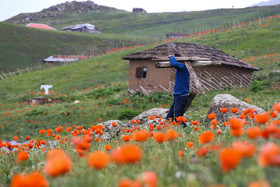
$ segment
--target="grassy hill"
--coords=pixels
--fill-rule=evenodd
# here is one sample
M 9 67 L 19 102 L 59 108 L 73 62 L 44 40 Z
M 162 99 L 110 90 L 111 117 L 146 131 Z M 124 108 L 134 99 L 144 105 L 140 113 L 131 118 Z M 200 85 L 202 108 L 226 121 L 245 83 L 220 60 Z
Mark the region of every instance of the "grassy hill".
M 102 34 L 98 35 L 58 31 L 48 31 L 29 28 L 4 22 L 0 22 L 0 35 L 1 39 L 0 48 L 0 70 L 5 72 L 9 71 L 13 71 L 18 68 L 41 64 L 43 59 L 55 54 L 61 54 L 65 55 L 72 54 L 78 55 L 85 54 L 100 54 L 113 48 L 119 48 L 125 46 L 131 46 L 139 44 L 148 44 L 157 41 L 161 42 L 165 40 L 165 34 L 169 32 L 174 32 L 193 33 L 210 29 L 226 27 L 251 20 L 272 15 L 279 14 L 279 6 L 255 7 L 240 9 L 221 9 L 204 11 L 169 13 L 159 13 L 137 14 L 106 7 L 100 7 L 94 10 L 90 10 L 80 13 L 66 9 L 60 13 L 50 8 L 37 13 L 29 14 L 22 14 L 8 20 L 8 22 L 12 22 L 23 19 L 25 16 L 35 15 L 39 18 L 38 22 L 45 23 L 58 29 L 64 26 L 87 22 L 95 25 L 102 30 Z M 40 18 L 45 14 L 51 11 L 53 17 Z M 76 2 L 74 4 L 80 4 Z
M 69 13 L 69 12 L 59 15 L 54 18 L 48 18 L 40 19 L 40 22 L 48 24 L 58 29 L 64 26 L 87 22 L 93 24 L 103 31 L 104 33 L 123 34 L 138 36 L 142 36 L 159 37 L 164 38 L 164 35 L 169 32 L 177 32 L 192 33 L 200 30 L 200 31 L 227 25 L 232 25 L 238 22 L 244 22 L 250 20 L 254 20 L 260 17 L 266 17 L 272 15 L 278 14 L 280 13 L 279 9 L 280 5 L 275 6 L 253 7 L 238 9 L 221 9 L 201 11 L 165 13 L 153 13 L 141 14 L 129 12 L 113 10 L 104 11 L 100 10 L 93 10 L 88 12 L 78 13 Z M 8 20 L 10 22 L 21 18 L 15 17 Z M 30 15 L 24 13 L 21 17 Z
M 107 50 L 124 46 L 130 46 L 150 42 L 150 39 L 146 39 L 143 37 L 136 37 L 118 36 L 107 34 L 95 35 L 83 33 L 78 33 L 58 31 L 53 31 L 30 28 L 23 26 L 1 22 L 0 25 L 0 35 L 1 39 L 0 46 L 0 70 L 5 71 L 9 70 L 11 71 L 17 68 L 25 67 L 42 63 L 42 59 L 46 58 L 52 55 L 58 54 L 69 55 L 73 54 L 76 55 L 93 55 L 105 53 Z

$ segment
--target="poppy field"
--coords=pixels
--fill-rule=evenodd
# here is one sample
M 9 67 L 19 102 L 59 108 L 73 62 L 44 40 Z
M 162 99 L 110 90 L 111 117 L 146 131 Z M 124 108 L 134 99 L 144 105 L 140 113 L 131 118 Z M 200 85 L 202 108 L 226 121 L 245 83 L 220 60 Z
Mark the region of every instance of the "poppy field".
M 0 81 L 0 186 L 118 186 L 122 187 L 189 186 L 225 186 L 229 187 L 250 186 L 275 187 L 280 186 L 279 174 L 280 158 L 280 90 L 275 88 L 279 78 L 274 70 L 280 69 L 279 46 L 272 42 L 271 38 L 279 36 L 279 19 L 268 18 L 260 24 L 264 26 L 249 24 L 231 31 L 222 31 L 211 33 L 199 34 L 188 39 L 184 38 L 180 41 L 195 42 L 213 45 L 261 69 L 255 74 L 251 85 L 239 88 L 231 88 L 216 91 L 208 90 L 205 95 L 200 95 L 196 97 L 185 116 L 179 117 L 175 123 L 155 115 L 150 115 L 147 123 L 133 118 L 139 114 L 151 108 L 169 108 L 172 102 L 172 95 L 165 93 L 142 94 L 128 95 L 128 62 L 118 60 L 127 54 L 151 47 L 147 46 L 114 51 L 83 62 L 31 73 Z M 251 107 L 245 110 L 237 108 L 220 108 L 219 115 L 230 114 L 231 118 L 226 121 L 217 121 L 215 113 L 207 115 L 210 103 L 216 94 L 230 94 L 250 104 L 255 105 L 267 111 L 258 115 Z M 122 128 L 119 134 L 108 140 L 103 139 L 104 127 L 101 123 L 109 120 L 118 120 L 129 124 L 132 128 Z M 38 87 L 43 82 L 52 83 L 53 87 L 47 97 L 63 101 L 60 103 L 50 103 L 42 105 L 26 103 L 27 99 L 45 95 Z M 249 37 L 249 33 L 264 35 L 257 41 Z M 235 38 L 238 44 L 234 44 L 225 39 L 228 35 Z M 118 123 L 111 122 L 110 129 L 118 129 Z M 189 126 L 183 130 L 180 121 L 186 122 Z M 252 45 L 248 47 L 242 41 L 246 39 Z M 112 69 L 108 68 L 111 63 L 115 63 Z

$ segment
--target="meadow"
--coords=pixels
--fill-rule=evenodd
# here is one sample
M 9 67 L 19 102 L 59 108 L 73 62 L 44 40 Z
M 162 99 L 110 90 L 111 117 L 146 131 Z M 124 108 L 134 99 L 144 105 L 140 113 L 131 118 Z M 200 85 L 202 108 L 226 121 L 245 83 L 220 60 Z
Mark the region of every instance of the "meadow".
M 177 41 L 196 43 L 214 46 L 259 68 L 261 71 L 255 72 L 252 84 L 246 87 L 225 89 L 214 91 L 210 90 L 204 95 L 197 96 L 184 117 L 179 120 L 187 121 L 189 125 L 185 130 L 178 124 L 161 119 L 156 116 L 150 116 L 150 120 L 158 122 L 156 126 L 133 121 L 133 117 L 150 108 L 169 108 L 173 98 L 169 93 L 153 93 L 149 95 L 136 94 L 131 96 L 127 94 L 128 84 L 128 61 L 120 60 L 122 56 L 158 45 L 160 43 L 114 50 L 87 60 L 65 66 L 37 71 L 2 80 L 0 86 L 0 145 L 3 149 L 0 154 L 0 186 L 32 185 L 49 186 L 209 186 L 279 186 L 279 160 L 280 156 L 279 135 L 280 91 L 272 88 L 275 83 L 279 82 L 280 77 L 273 71 L 280 69 L 279 46 L 277 42 L 280 34 L 279 29 L 279 15 L 218 30 L 209 30 L 195 33 L 189 38 L 183 38 Z M 237 111 L 230 108 L 220 110 L 226 113 L 236 113 L 237 117 L 226 122 L 215 121 L 215 115 L 207 115 L 208 108 L 214 96 L 221 93 L 227 93 L 256 106 L 263 108 L 267 113 L 257 115 L 251 110 Z M 135 124 L 133 129 L 123 129 L 121 136 L 112 139 L 108 141 L 102 140 L 102 126 L 97 124 L 109 120 L 118 120 Z M 62 104 L 28 105 L 24 103 L 29 98 L 42 96 L 43 92 L 39 88 L 42 83 L 54 85 L 49 98 L 63 100 Z M 12 145 L 7 141 L 13 141 L 24 144 Z M 50 143 L 56 141 L 55 150 Z M 209 122 L 202 123 L 205 118 L 209 118 Z M 77 99 L 81 103 L 74 103 Z

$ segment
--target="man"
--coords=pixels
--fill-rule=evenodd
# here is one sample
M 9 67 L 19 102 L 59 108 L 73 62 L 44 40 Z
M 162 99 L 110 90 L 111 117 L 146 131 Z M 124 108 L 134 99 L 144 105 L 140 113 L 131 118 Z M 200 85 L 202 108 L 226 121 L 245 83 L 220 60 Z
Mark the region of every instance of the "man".
M 180 64 L 175 58 L 175 57 L 179 57 L 182 55 L 178 54 L 173 55 L 169 55 L 168 57 L 171 63 L 172 67 L 173 67 L 177 70 L 175 74 L 175 81 L 174 94 L 173 92 L 174 98 L 173 103 L 167 115 L 166 119 L 170 119 L 171 118 L 176 121 L 176 117 L 181 116 L 183 116 L 185 111 L 185 107 L 188 101 L 189 97 L 189 72 L 185 65 L 186 64 Z M 182 122 L 184 129 L 187 125 L 183 122 Z

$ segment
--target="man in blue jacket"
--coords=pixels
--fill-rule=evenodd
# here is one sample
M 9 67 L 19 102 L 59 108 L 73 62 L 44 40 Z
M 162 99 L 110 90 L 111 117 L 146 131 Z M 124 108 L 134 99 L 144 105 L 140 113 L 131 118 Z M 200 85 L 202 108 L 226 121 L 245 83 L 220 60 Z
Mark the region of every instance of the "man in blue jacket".
M 183 116 L 185 111 L 185 107 L 188 101 L 189 97 L 189 72 L 185 65 L 178 62 L 175 58 L 176 57 L 180 57 L 182 55 L 178 54 L 175 54 L 175 57 L 172 55 L 169 55 L 168 57 L 171 63 L 172 67 L 173 67 L 177 70 L 175 74 L 175 81 L 174 94 L 173 92 L 174 98 L 173 103 L 167 115 L 166 119 L 170 119 L 171 118 L 176 121 L 176 117 L 181 116 Z M 184 122 L 182 124 L 185 129 L 186 125 Z

